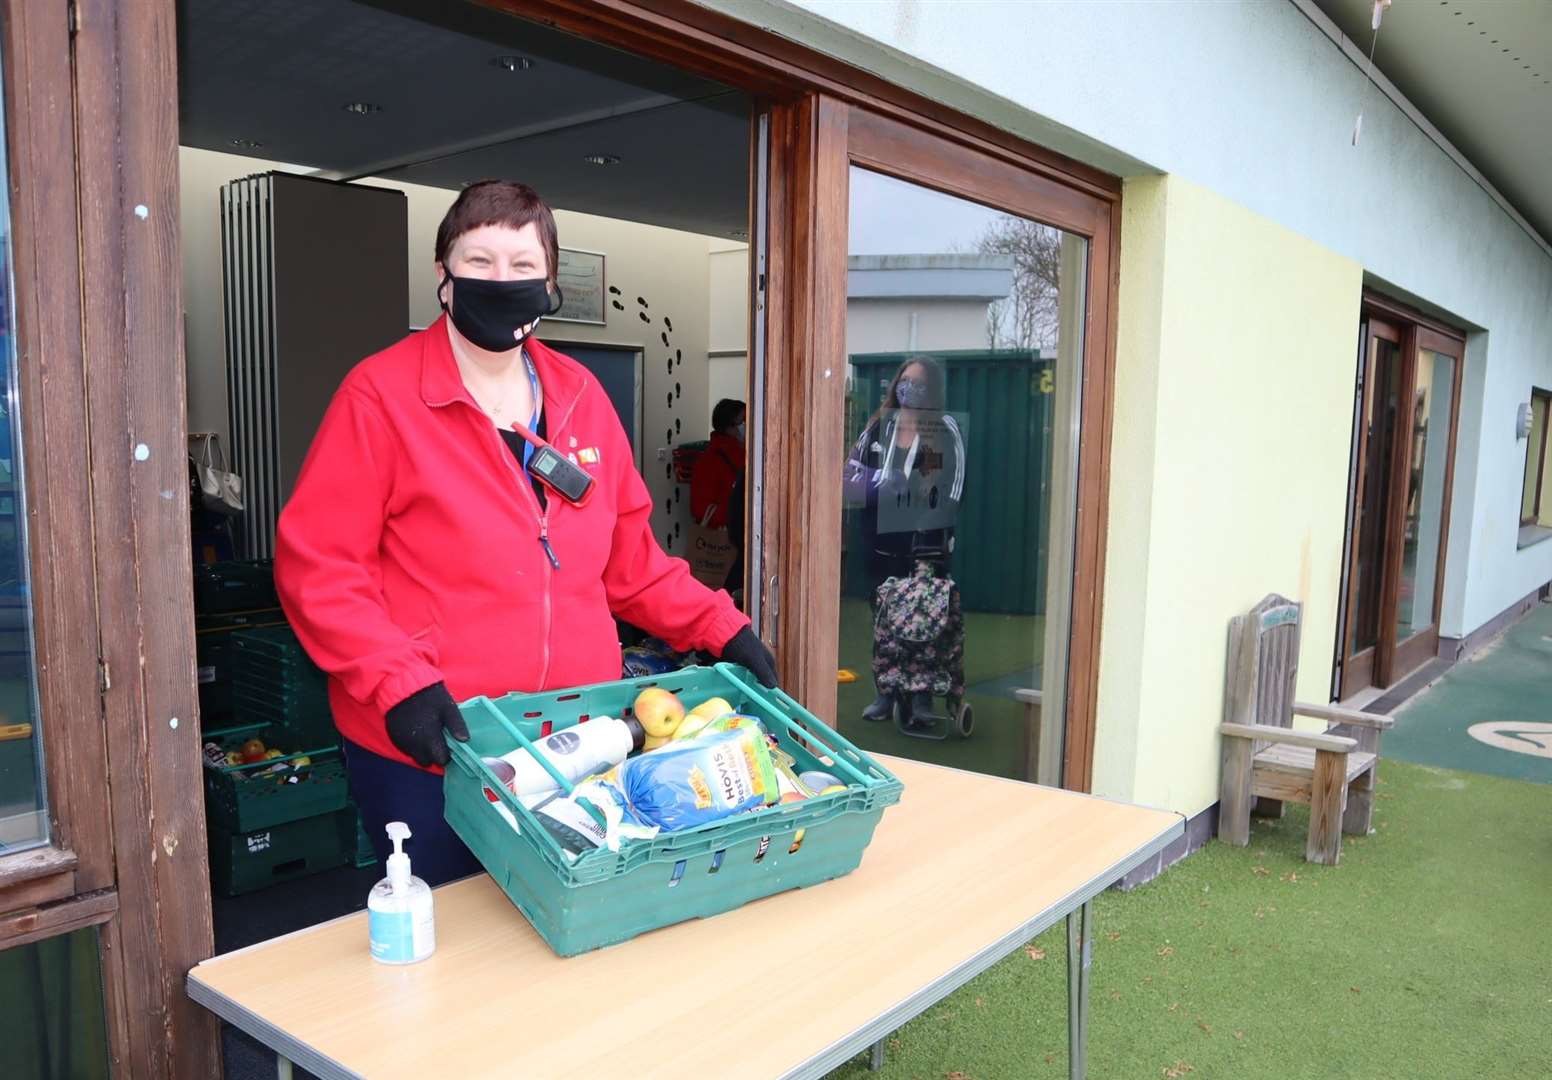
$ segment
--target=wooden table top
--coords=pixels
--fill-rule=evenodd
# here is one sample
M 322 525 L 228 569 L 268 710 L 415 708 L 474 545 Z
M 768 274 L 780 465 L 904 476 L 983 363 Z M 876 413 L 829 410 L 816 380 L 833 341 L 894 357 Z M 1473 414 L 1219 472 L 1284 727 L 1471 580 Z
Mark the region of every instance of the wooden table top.
M 680 923 L 609 948 L 567 959 L 557 958 L 490 878 L 482 874 L 435 890 L 437 951 L 420 964 L 393 968 L 370 959 L 365 911 L 208 960 L 190 971 L 191 994 L 228 999 L 215 1011 L 248 1013 L 246 1027 L 282 1051 L 293 1040 L 351 1073 L 369 1077 L 638 1078 L 704 1076 L 725 1080 L 784 1077 L 983 955 L 1043 913 L 1065 914 L 1183 828 L 1176 814 L 899 759 L 879 757 L 905 784 L 902 802 L 887 809 L 858 869 L 844 878 L 771 897 L 714 918 Z M 308 1054 L 287 1053 L 309 1068 Z

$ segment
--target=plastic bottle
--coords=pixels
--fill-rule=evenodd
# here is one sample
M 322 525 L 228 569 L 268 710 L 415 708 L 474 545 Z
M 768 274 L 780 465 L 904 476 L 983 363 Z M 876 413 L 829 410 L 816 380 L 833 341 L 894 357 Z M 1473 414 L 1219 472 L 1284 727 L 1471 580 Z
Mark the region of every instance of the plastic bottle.
M 634 717 L 623 719 L 600 717 L 552 733 L 534 744 L 566 779 L 574 782 L 619 764 L 645 744 L 646 731 Z M 555 791 L 558 786 L 554 779 L 526 748 L 521 747 L 498 758 L 486 758 L 485 762 L 512 793 L 521 797 L 537 796 Z
M 373 958 L 383 963 L 399 965 L 417 962 L 430 956 L 435 948 L 433 897 L 430 889 L 424 881 L 412 875 L 409 856 L 403 852 L 402 843 L 412 835 L 409 827 L 404 822 L 389 822 L 385 828 L 396 849 L 387 861 L 387 875 L 372 888 L 368 901 L 370 950 Z

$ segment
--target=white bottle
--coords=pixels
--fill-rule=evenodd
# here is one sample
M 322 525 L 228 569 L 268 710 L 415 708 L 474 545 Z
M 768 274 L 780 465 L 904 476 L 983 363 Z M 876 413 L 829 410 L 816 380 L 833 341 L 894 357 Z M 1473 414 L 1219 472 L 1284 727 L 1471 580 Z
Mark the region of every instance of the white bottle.
M 430 956 L 435 948 L 433 898 L 431 890 L 424 881 L 412 875 L 409 856 L 402 851 L 402 843 L 412 835 L 409 828 L 404 822 L 390 822 L 385 828 L 396 849 L 387 861 L 387 876 L 373 887 L 368 899 L 370 951 L 374 959 L 384 963 L 397 965 L 417 962 Z
M 623 719 L 600 717 L 552 733 L 533 744 L 567 780 L 574 782 L 623 762 L 629 755 L 643 747 L 646 734 L 640 722 L 633 717 Z M 520 747 L 498 758 L 483 759 L 500 781 L 515 795 L 522 797 L 545 795 L 558 789 L 555 779 L 526 748 Z

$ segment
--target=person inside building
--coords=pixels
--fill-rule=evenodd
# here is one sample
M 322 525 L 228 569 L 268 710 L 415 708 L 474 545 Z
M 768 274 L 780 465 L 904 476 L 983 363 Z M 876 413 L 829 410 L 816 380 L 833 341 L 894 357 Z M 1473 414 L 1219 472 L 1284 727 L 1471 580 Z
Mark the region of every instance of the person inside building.
M 520 183 L 491 179 L 466 186 L 441 221 L 433 254 L 443 315 L 432 325 L 365 359 L 342 381 L 323 419 L 278 526 L 275 574 L 283 606 L 304 647 L 329 677 L 330 700 L 355 799 L 380 859 L 387 855 L 386 822 L 410 824 L 415 873 L 434 885 L 481 869 L 443 819 L 442 771 L 450 759 L 448 739 L 469 739 L 456 703 L 476 696 L 539 691 L 620 678 L 621 656 L 613 615 L 656 634 L 678 650 L 701 649 L 746 667 L 767 686 L 775 685 L 774 659 L 726 594 L 695 582 L 686 563 L 661 551 L 650 524 L 653 502 L 611 401 L 585 367 L 544 345 L 534 332 L 559 306 L 557 229 L 552 211 L 534 190 Z M 591 482 L 584 495 L 569 481 L 579 473 Z
M 732 399 L 721 399 L 712 411 L 712 429 L 707 447 L 696 460 L 691 478 L 691 513 L 694 520 L 715 529 L 727 528 L 737 554 L 727 576 L 725 587 L 733 592 L 741 586 L 744 575 L 742 481 L 745 470 L 745 440 L 747 409 L 744 402 Z M 737 517 L 737 537 L 733 538 L 734 518 Z
M 882 721 L 898 715 L 906 728 L 930 729 L 936 724 L 932 697 L 963 698 L 963 624 L 956 591 L 948 574 L 960 504 L 963 498 L 966 461 L 963 438 L 957 421 L 946 409 L 946 381 L 942 366 L 930 356 L 914 356 L 903 362 L 887 388 L 882 403 L 864 426 L 845 465 L 843 487 L 847 504 L 859 509 L 861 539 L 867 571 L 866 589 L 875 613 L 874 668 L 877 697 L 862 713 L 865 720 Z M 929 612 L 938 625 L 904 628 L 909 621 L 921 622 Z M 897 587 L 881 592 L 879 587 L 893 579 Z M 880 613 L 879 604 L 887 595 L 893 601 Z

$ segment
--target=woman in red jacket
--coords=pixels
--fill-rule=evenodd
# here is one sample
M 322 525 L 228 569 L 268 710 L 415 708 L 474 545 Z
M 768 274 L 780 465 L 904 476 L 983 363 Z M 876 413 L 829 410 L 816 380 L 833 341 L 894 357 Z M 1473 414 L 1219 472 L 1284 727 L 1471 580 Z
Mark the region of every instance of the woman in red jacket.
M 742 493 L 739 484 L 745 469 L 745 429 L 747 410 L 744 402 L 731 399 L 721 399 L 714 408 L 712 414 L 712 430 L 707 447 L 696 460 L 691 479 L 691 513 L 694 520 L 713 528 L 729 528 L 732 535 L 733 516 L 742 516 L 743 505 L 734 505 L 735 492 Z M 742 528 L 734 542 L 738 545 L 737 558 L 729 570 L 726 587 L 737 590 L 743 579 Z
M 303 645 L 325 671 L 355 798 L 380 858 L 387 852 L 386 821 L 405 820 L 414 832 L 416 874 L 435 884 L 480 868 L 443 819 L 441 771 L 450 758 L 445 737 L 469 738 L 456 701 L 618 679 L 622 668 L 614 614 L 684 650 L 700 648 L 747 667 L 767 685 L 775 685 L 773 659 L 725 592 L 713 592 L 692 579 L 687 564 L 662 552 L 651 530 L 652 498 L 635 467 L 630 443 L 606 394 L 584 368 L 531 336 L 543 316 L 558 309 L 558 240 L 552 212 L 531 188 L 506 181 L 485 181 L 465 187 L 438 228 L 435 258 L 443 315 L 433 325 L 364 360 L 343 381 L 330 404 L 278 525 L 275 570 L 282 603 Z M 594 480 L 585 500 L 575 505 L 528 470 L 535 448 L 549 445 Z

